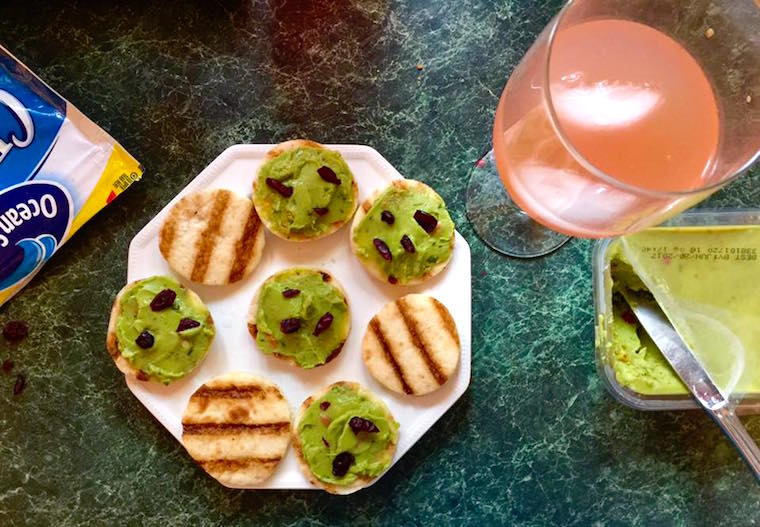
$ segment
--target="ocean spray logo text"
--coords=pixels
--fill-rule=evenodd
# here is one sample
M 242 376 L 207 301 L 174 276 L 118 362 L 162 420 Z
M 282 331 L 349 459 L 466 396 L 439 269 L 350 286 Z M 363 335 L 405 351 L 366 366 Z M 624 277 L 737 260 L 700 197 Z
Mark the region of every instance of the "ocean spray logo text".
M 24 282 L 36 272 L 65 240 L 73 217 L 73 206 L 70 194 L 61 184 L 50 181 L 28 181 L 0 191 L 0 291 Z
M 7 235 L 12 233 L 16 228 L 21 226 L 25 221 L 41 215 L 46 218 L 50 219 L 55 218 L 57 211 L 57 207 L 55 199 L 51 194 L 45 194 L 38 200 L 33 198 L 17 204 L 13 207 L 8 209 L 0 215 L 0 231 L 6 234 L 0 234 L 0 247 L 7 247 L 10 243 Z
M 5 90 L 0 90 L 0 104 L 6 108 L 20 129 L 21 134 L 24 138 L 19 138 L 16 134 L 17 130 L 11 126 L 0 128 L 0 163 L 5 159 L 8 154 L 14 147 L 23 148 L 29 146 L 32 142 L 34 138 L 34 124 L 28 109 L 14 96 Z

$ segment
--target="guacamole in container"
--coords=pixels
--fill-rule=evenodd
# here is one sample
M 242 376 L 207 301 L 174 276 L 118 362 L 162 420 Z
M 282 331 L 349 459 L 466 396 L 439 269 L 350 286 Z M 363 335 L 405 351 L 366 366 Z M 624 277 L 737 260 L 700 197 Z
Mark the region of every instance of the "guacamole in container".
M 594 253 L 595 295 L 597 318 L 597 356 L 600 373 L 615 397 L 633 407 L 645 409 L 684 409 L 697 407 L 683 384 L 642 327 L 619 292 L 621 288 L 650 291 L 690 349 L 722 391 L 739 401 L 739 409 L 748 413 L 760 411 L 760 269 L 757 261 L 760 250 L 760 216 L 745 212 L 732 211 L 720 212 L 700 211 L 682 215 L 667 226 L 648 230 L 621 238 L 599 242 Z

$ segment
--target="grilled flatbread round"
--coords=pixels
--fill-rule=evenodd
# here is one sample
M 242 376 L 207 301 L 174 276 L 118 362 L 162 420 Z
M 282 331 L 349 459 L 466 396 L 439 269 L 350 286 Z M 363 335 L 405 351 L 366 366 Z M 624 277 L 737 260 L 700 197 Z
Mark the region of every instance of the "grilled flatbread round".
M 421 182 L 408 179 L 395 179 L 388 187 L 374 191 L 361 205 L 354 217 L 351 228 L 351 249 L 365 269 L 374 277 L 386 283 L 405 285 L 413 285 L 420 284 L 443 271 L 452 258 L 455 241 L 455 231 L 453 223 L 442 199 L 432 188 Z M 414 196 L 421 198 L 427 207 L 433 206 L 436 210 L 435 223 L 429 233 L 421 224 L 409 220 L 418 210 L 402 210 L 388 211 L 372 210 L 376 201 L 390 195 L 395 193 L 397 203 L 402 200 L 397 197 Z M 437 243 L 443 248 L 443 255 L 436 261 L 430 262 L 428 257 L 419 250 L 422 245 L 430 237 L 435 238 Z M 365 228 L 374 230 L 378 239 L 384 243 L 391 256 L 390 260 L 378 257 L 379 247 L 373 245 L 374 239 L 370 236 L 363 235 L 361 231 L 365 218 L 370 224 Z M 386 219 L 382 216 L 384 212 L 391 212 L 391 216 Z M 404 236 L 408 245 L 404 247 Z M 402 213 L 410 218 L 402 218 Z
M 260 261 L 265 242 L 264 230 L 251 200 L 226 189 L 207 189 L 186 195 L 172 207 L 160 231 L 159 240 L 160 252 L 174 270 L 191 281 L 209 285 L 223 285 L 239 281 L 250 273 Z
M 227 487 L 238 488 L 248 488 L 268 479 L 286 452 L 290 438 L 291 417 L 288 403 L 276 385 L 265 379 L 248 373 L 235 372 L 222 375 L 202 385 L 191 396 L 182 419 L 183 432 L 182 441 L 189 454 L 210 475 Z
M 307 241 L 322 238 L 335 232 L 348 222 L 354 214 L 358 205 L 358 187 L 350 170 L 341 155 L 311 140 L 297 139 L 278 144 L 267 153 L 262 166 L 253 181 L 253 200 L 263 223 L 276 236 L 291 241 Z M 287 188 L 276 189 L 267 184 L 267 177 L 264 172 L 274 159 L 301 149 L 308 153 L 308 159 L 294 160 L 295 166 L 289 171 L 271 175 Z M 328 169 L 328 178 L 335 178 L 332 183 L 317 174 L 324 168 Z M 314 172 L 314 163 L 327 163 Z M 289 196 L 284 196 L 283 191 L 291 192 Z M 319 155 L 325 158 L 319 161 Z
M 377 454 L 390 466 L 396 449 L 398 438 L 398 424 L 388 408 L 380 398 L 356 382 L 339 381 L 328 386 L 312 395 L 303 402 L 293 425 L 292 436 L 294 450 L 296 454 L 299 467 L 310 482 L 332 494 L 347 495 L 370 485 L 380 474 L 374 476 L 360 475 L 353 481 L 343 485 L 324 481 L 315 475 L 312 471 L 304 453 L 304 447 L 299 432 L 299 426 L 309 408 L 318 401 L 329 394 L 334 389 L 343 389 L 355 393 L 357 397 L 364 398 L 371 402 L 389 424 L 390 428 L 390 440 L 384 450 Z M 332 411 L 329 405 L 325 410 L 325 413 Z M 342 433 L 351 433 L 349 430 Z
M 455 373 L 460 357 L 460 342 L 456 326 L 447 308 L 436 299 L 422 294 L 410 294 L 386 305 L 370 321 L 362 342 L 362 357 L 370 373 L 382 384 L 395 392 L 416 395 L 427 394 L 441 387 Z

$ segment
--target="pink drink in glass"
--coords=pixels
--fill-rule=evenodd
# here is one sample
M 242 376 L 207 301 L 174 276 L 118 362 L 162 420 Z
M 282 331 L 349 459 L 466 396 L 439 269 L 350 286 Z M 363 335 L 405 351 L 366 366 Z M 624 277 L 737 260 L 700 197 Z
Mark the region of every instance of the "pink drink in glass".
M 646 24 L 611 18 L 584 21 L 566 28 L 558 28 L 552 38 L 543 39 L 533 46 L 511 77 L 499 102 L 494 129 L 494 154 L 501 178 L 517 205 L 535 219 L 554 230 L 580 237 L 604 237 L 629 232 L 658 223 L 704 198 L 721 183 L 714 161 L 720 140 L 721 116 L 711 83 L 695 58 L 674 39 Z

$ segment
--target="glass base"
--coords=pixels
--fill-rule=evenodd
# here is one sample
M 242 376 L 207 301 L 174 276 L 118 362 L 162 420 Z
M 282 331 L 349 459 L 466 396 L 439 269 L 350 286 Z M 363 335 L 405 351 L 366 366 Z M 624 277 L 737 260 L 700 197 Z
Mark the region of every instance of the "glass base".
M 469 221 L 480 238 L 493 249 L 505 255 L 521 258 L 533 258 L 551 253 L 568 241 L 570 237 L 550 230 L 532 219 L 515 204 L 505 189 L 497 171 L 493 149 L 477 162 L 470 174 L 466 199 L 466 211 Z

